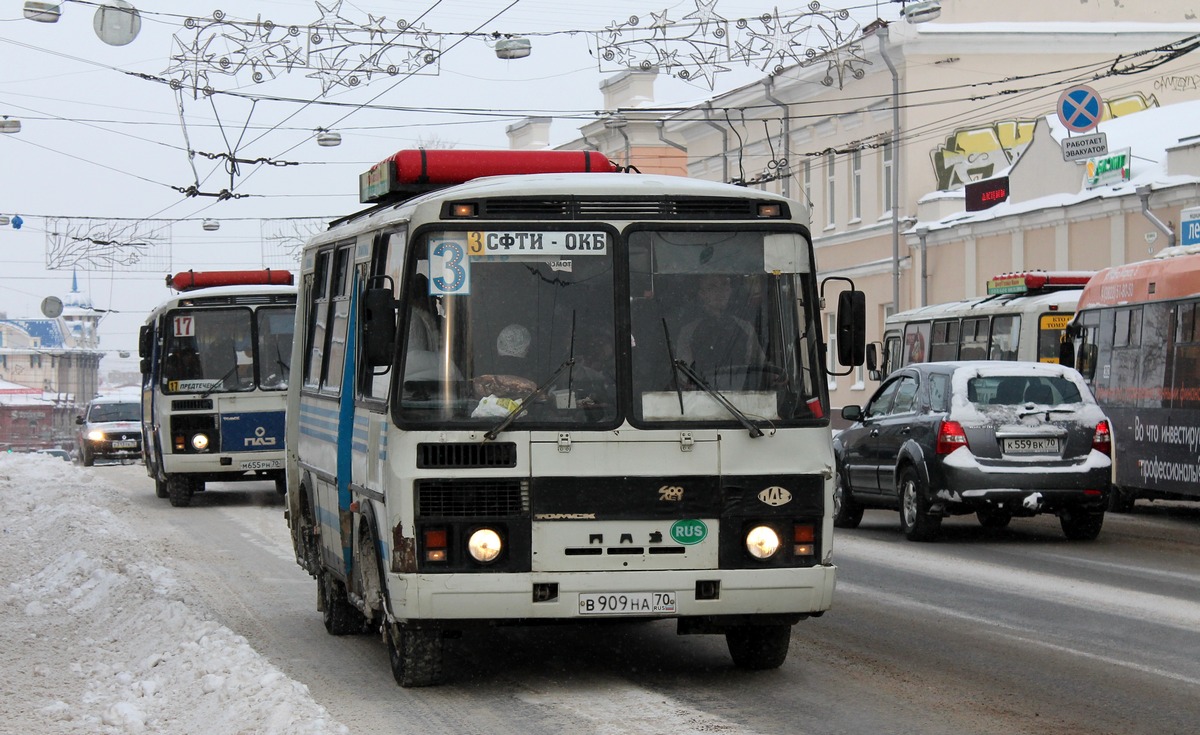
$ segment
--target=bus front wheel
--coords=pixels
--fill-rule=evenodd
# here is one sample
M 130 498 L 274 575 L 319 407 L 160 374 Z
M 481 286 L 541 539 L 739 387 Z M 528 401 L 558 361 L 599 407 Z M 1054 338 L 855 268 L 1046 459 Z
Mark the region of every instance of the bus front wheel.
M 177 507 L 185 507 L 190 505 L 194 489 L 194 484 L 190 478 L 185 475 L 168 475 L 166 481 L 166 489 L 172 506 Z
M 399 685 L 406 688 L 411 687 L 431 686 L 441 683 L 443 677 L 442 670 L 443 646 L 441 631 L 437 629 L 424 629 L 407 627 L 397 623 L 386 624 L 390 664 L 394 678 Z
M 745 625 L 732 628 L 726 631 L 726 641 L 732 660 L 737 668 L 749 670 L 764 670 L 778 668 L 786 659 L 790 645 L 791 625 L 782 624 L 772 625 Z

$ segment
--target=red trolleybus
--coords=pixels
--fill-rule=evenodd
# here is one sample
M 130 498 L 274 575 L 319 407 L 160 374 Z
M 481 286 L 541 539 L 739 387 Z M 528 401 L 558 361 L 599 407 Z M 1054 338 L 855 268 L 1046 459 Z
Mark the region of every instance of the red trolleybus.
M 1082 292 L 1070 330 L 1075 343 L 1075 367 L 1089 380 L 1097 399 L 1112 422 L 1114 445 L 1114 487 L 1110 509 L 1127 512 L 1137 498 L 1200 500 L 1200 276 L 1200 245 L 1166 248 L 1153 259 L 1101 270 Z
M 315 577 L 326 629 L 337 636 L 370 628 L 388 639 L 393 675 L 402 686 L 429 685 L 441 680 L 442 641 L 469 626 L 647 618 L 674 619 L 679 633 L 723 633 L 735 665 L 752 669 L 777 668 L 787 656 L 792 624 L 830 609 L 836 571 L 831 559 L 833 462 L 820 317 L 822 284 L 817 279 L 807 210 L 802 204 L 762 191 L 680 177 L 617 173 L 602 155 L 577 151 L 429 151 L 393 155 L 361 178 L 362 199 L 377 206 L 335 222 L 304 249 L 287 417 L 288 516 L 298 563 Z M 851 285 L 839 293 L 839 363 L 862 364 L 863 298 Z
M 1030 271 L 997 275 L 987 283 L 988 296 L 925 306 L 894 314 L 886 319 L 882 375 L 910 363 L 961 360 L 1014 360 L 1059 363 L 1064 332 L 1073 314 L 1079 294 L 1093 273 L 1077 271 Z

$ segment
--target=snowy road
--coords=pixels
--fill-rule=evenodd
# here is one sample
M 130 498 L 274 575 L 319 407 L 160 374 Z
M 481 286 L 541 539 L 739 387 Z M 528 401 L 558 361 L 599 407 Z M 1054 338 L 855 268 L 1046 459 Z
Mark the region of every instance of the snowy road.
M 109 466 L 87 469 L 117 487 L 126 501 L 112 508 L 159 563 L 173 570 L 186 602 L 239 634 L 285 675 L 306 685 L 313 700 L 353 733 L 641 734 L 720 733 L 869 733 L 1090 733 L 1194 733 L 1200 706 L 1200 506 L 1141 506 L 1133 516 L 1110 515 L 1097 543 L 1067 543 L 1053 518 L 1017 519 L 1008 530 L 983 532 L 973 520 L 949 520 L 944 539 L 932 545 L 904 542 L 894 513 L 868 511 L 860 530 L 839 532 L 835 550 L 841 574 L 833 611 L 795 627 L 791 655 L 778 672 L 749 673 L 732 670 L 722 637 L 677 637 L 670 623 L 499 629 L 447 642 L 448 684 L 438 688 L 401 690 L 391 679 L 384 643 L 369 636 L 328 637 L 315 610 L 315 584 L 293 561 L 281 503 L 270 485 L 229 485 L 196 496 L 192 507 L 180 510 L 157 498 L 141 466 Z

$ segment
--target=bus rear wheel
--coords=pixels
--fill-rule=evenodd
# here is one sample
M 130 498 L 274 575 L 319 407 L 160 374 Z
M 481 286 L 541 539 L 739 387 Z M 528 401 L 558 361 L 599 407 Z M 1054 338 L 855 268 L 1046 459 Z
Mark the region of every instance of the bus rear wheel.
M 195 486 L 191 479 L 185 475 L 168 475 L 166 481 L 166 489 L 172 506 L 177 507 L 185 507 L 190 505 Z
M 341 636 L 361 632 L 364 626 L 363 617 L 360 611 L 348 600 L 344 584 L 323 570 L 318 577 L 318 588 L 324 625 L 328 633 L 335 636 Z
M 786 659 L 790 645 L 791 625 L 782 624 L 772 625 L 745 625 L 732 628 L 726 631 L 726 641 L 732 660 L 737 668 L 749 670 L 765 670 L 778 668 Z
M 386 624 L 390 664 L 394 678 L 399 685 L 406 688 L 437 685 L 442 682 L 443 639 L 439 629 L 424 629 L 407 627 L 397 623 Z

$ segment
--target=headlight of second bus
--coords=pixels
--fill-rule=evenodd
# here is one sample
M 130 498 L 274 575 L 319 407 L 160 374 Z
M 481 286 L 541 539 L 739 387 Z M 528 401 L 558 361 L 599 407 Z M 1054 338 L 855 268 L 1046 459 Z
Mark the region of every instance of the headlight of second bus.
M 207 450 L 209 445 L 209 438 L 207 434 L 201 433 L 197 433 L 191 437 L 191 446 L 197 451 L 202 452 Z
M 749 554 L 758 559 L 767 559 L 771 557 L 779 550 L 781 543 L 778 533 L 770 527 L 765 525 L 760 525 L 752 528 L 746 535 L 745 545 Z
M 500 534 L 490 528 L 480 528 L 471 533 L 467 545 L 468 551 L 475 560 L 481 563 L 489 563 L 498 558 L 501 553 L 503 546 Z

